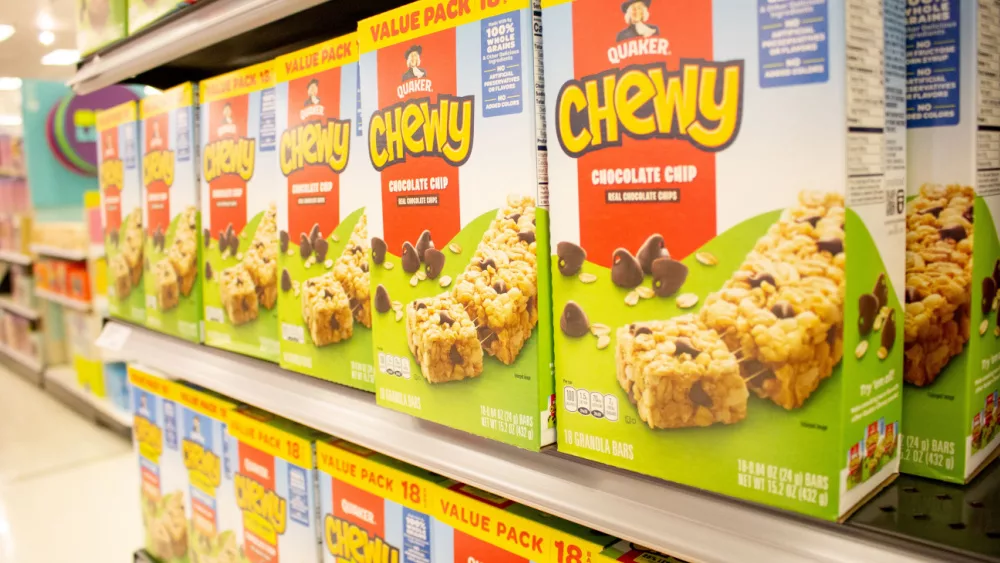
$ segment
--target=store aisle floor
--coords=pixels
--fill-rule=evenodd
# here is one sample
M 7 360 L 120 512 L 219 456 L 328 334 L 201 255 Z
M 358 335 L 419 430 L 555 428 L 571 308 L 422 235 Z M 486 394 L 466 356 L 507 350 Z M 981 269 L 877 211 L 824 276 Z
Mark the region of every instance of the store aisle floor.
M 79 416 L 41 390 L 0 366 L 0 563 L 127 563 L 142 540 L 136 464 L 129 442 Z

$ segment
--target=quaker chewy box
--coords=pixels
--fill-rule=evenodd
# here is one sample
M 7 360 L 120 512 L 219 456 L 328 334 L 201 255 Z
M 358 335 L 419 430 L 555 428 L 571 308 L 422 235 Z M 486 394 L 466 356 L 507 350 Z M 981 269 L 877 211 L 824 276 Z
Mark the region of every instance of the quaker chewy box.
M 990 77 L 998 69 L 988 45 L 994 40 L 979 27 L 998 16 L 992 3 L 934 1 L 907 8 L 907 75 L 908 175 L 907 237 L 903 444 L 901 471 L 958 483 L 969 481 L 996 450 L 996 400 L 1000 379 L 997 362 L 1000 357 L 1000 321 L 997 290 L 1000 279 L 1000 247 L 995 216 L 1000 212 L 1000 154 L 998 150 L 1000 118 L 993 110 L 1000 102 Z
M 159 377 L 137 364 L 129 364 L 129 379 L 132 385 L 133 427 L 133 443 L 139 460 L 142 514 L 144 529 L 144 546 L 148 552 L 159 560 L 168 563 L 187 563 L 189 542 L 188 521 L 191 510 L 187 473 L 180 440 L 182 406 L 178 404 L 178 384 Z
M 101 190 L 101 210 L 108 270 L 108 303 L 111 316 L 141 324 L 145 321 L 144 287 L 142 282 L 144 267 L 143 197 L 138 140 L 138 105 L 134 100 L 97 113 L 97 124 L 99 143 L 97 147 L 99 182 Z
M 285 193 L 279 199 L 279 249 L 280 283 L 278 305 L 281 339 L 281 365 L 289 369 L 373 392 L 374 388 L 372 353 L 367 221 L 363 205 L 366 187 L 360 176 L 369 171 L 360 122 L 358 92 L 357 35 L 352 33 L 276 59 L 279 143 L 278 158 Z
M 274 562 L 283 561 L 308 563 L 320 561 L 320 533 L 317 521 L 315 440 L 324 438 L 320 433 L 274 415 L 251 407 L 241 407 L 230 416 L 230 433 L 236 441 L 236 472 L 233 479 L 237 507 L 242 515 L 236 527 L 241 556 L 251 562 Z
M 147 232 L 145 250 L 147 274 L 145 278 L 146 322 L 147 327 L 196 342 L 201 339 L 202 289 L 199 262 L 200 211 L 198 205 L 200 189 L 198 181 L 196 85 L 185 83 L 159 94 L 140 101 L 141 129 L 142 180 L 145 200 L 143 220 Z
M 553 250 L 552 281 L 561 451 L 684 484 L 832 520 L 841 518 L 895 473 L 898 463 L 895 435 L 887 449 L 880 431 L 900 420 L 902 375 L 902 320 L 905 132 L 902 127 L 904 75 L 900 64 L 884 65 L 882 58 L 902 61 L 903 10 L 896 1 L 886 1 L 884 22 L 877 11 L 847 15 L 845 2 L 823 2 L 793 14 L 782 3 L 717 0 L 710 2 L 545 0 L 543 15 Z
M 615 541 L 614 537 L 547 514 L 470 486 L 453 481 L 449 481 L 436 488 L 434 504 L 434 561 L 442 563 L 495 562 L 525 562 L 582 563 L 596 561 L 601 551 Z
M 279 358 L 277 310 L 277 196 L 278 173 L 275 74 L 271 61 L 208 79 L 199 83 L 202 171 L 201 169 L 204 279 L 203 295 L 206 344 L 276 362 Z
M 77 0 L 77 47 L 82 55 L 86 55 L 112 42 L 122 38 L 126 35 L 126 0 Z
M 242 520 L 237 504 L 235 487 L 233 483 L 236 454 L 235 441 L 228 432 L 229 415 L 238 407 L 233 401 L 207 390 L 184 384 L 178 384 L 178 401 L 184 407 L 179 419 L 179 429 L 184 465 L 187 471 L 190 506 L 189 539 L 192 561 L 247 561 L 235 530 Z
M 366 120 L 368 157 L 373 167 L 369 206 L 372 264 L 373 322 L 378 403 L 456 428 L 533 450 L 554 441 L 548 278 L 547 196 L 536 165 L 545 163 L 535 91 L 537 63 L 529 1 L 520 0 L 487 7 L 477 2 L 458 10 L 439 0 L 424 0 L 360 22 L 362 113 Z
M 317 441 L 320 515 L 323 540 L 323 562 L 328 563 L 397 563 L 401 561 L 438 561 L 438 543 L 447 539 L 437 536 L 437 524 L 429 515 L 435 501 L 436 484 L 447 480 L 440 476 L 340 439 Z

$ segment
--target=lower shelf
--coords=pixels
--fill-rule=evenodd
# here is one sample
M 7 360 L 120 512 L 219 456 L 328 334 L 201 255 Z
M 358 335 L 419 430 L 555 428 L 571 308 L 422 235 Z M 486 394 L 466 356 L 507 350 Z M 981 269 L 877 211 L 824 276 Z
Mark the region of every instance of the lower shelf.
M 73 398 L 75 404 L 81 405 L 81 414 L 94 418 L 120 431 L 129 432 L 132 426 L 132 417 L 128 413 L 106 399 L 97 396 L 80 387 L 76 380 L 76 371 L 70 366 L 56 366 L 46 369 L 45 374 L 45 382 L 46 388 L 58 395 L 64 396 L 68 395 Z

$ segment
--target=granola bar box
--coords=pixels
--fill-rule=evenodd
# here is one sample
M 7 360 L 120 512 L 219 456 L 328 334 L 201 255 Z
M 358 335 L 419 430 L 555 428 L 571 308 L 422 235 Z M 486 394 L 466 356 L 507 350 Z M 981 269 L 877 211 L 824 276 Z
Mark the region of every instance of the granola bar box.
M 323 562 L 328 563 L 396 563 L 400 561 L 440 561 L 437 551 L 446 537 L 440 535 L 436 523 L 430 514 L 435 498 L 436 484 L 446 482 L 445 478 L 341 439 L 331 439 L 317 442 L 319 502 L 323 547 Z
M 627 0 L 623 2 L 545 0 L 542 10 L 551 210 L 553 315 L 560 451 L 695 487 L 830 520 L 841 519 L 897 472 L 902 387 L 905 190 L 904 65 L 904 8 L 899 0 L 866 3 L 822 2 L 791 10 L 788 2 Z
M 997 289 L 1000 279 L 1000 246 L 995 213 L 1000 219 L 1000 94 L 996 82 L 1000 65 L 992 54 L 995 26 L 1000 10 L 995 3 L 932 1 L 907 8 L 907 111 L 908 143 L 904 387 L 904 405 L 901 471 L 958 483 L 970 480 L 997 448 L 997 395 L 1000 388 L 1000 330 Z
M 128 374 L 131 385 L 133 416 L 133 444 L 138 460 L 142 520 L 144 529 L 144 547 L 153 556 L 166 563 L 188 563 L 189 519 L 191 515 L 191 504 L 182 438 L 182 414 L 184 407 L 178 402 L 180 386 L 136 364 L 129 364 Z
M 353 33 L 291 53 L 276 60 L 279 140 L 278 160 L 284 192 L 278 197 L 279 219 L 279 282 L 278 309 L 282 366 L 306 374 L 374 392 L 367 222 L 364 207 L 366 188 L 363 179 L 366 172 L 370 175 L 359 116 L 357 35 Z
M 208 79 L 199 84 L 200 112 L 201 205 L 203 226 L 201 251 L 204 268 L 203 305 L 206 344 L 275 362 L 279 360 L 277 305 L 278 283 L 277 186 L 279 182 L 276 73 L 271 61 Z
M 99 112 L 96 118 L 98 137 L 97 151 L 103 232 L 108 268 L 108 297 L 109 315 L 143 325 L 146 317 L 143 278 L 144 266 L 143 193 L 139 150 L 138 103 L 131 101 Z
M 253 407 L 240 406 L 230 418 L 229 430 L 236 443 L 234 485 L 236 504 L 240 516 L 236 527 L 240 558 L 232 560 L 266 562 L 288 561 L 314 563 L 321 561 L 316 485 L 316 465 L 315 442 L 323 437 L 321 433 Z
M 234 479 L 236 442 L 228 430 L 230 416 L 238 406 L 234 401 L 208 390 L 185 384 L 177 384 L 177 400 L 182 409 L 178 417 L 178 429 L 190 498 L 189 545 L 192 561 L 218 560 L 241 561 L 235 555 L 241 553 L 236 530 L 241 520 L 237 505 Z
M 492 3 L 450 4 L 442 0 L 421 0 L 359 23 L 362 113 L 371 172 L 367 184 L 372 267 L 370 275 L 378 404 L 476 434 L 534 450 L 555 440 L 548 268 L 547 194 L 539 176 L 545 158 L 536 75 L 540 70 L 536 19 L 527 0 Z
M 195 342 L 200 342 L 202 330 L 202 283 L 199 260 L 200 215 L 199 200 L 200 195 L 197 121 L 196 86 L 192 83 L 184 83 L 155 96 L 147 97 L 140 101 L 140 147 L 144 201 L 143 222 L 146 231 L 144 254 L 145 271 L 144 286 L 147 327 Z

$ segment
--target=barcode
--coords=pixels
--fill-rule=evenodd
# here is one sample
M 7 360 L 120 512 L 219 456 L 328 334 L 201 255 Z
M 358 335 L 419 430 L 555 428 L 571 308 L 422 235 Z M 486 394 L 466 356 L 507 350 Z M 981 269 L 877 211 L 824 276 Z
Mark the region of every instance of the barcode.
M 905 192 L 901 189 L 889 189 L 885 191 L 885 216 L 890 217 L 903 214 L 905 210 Z

